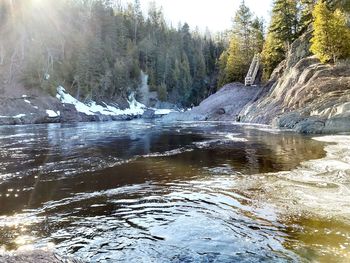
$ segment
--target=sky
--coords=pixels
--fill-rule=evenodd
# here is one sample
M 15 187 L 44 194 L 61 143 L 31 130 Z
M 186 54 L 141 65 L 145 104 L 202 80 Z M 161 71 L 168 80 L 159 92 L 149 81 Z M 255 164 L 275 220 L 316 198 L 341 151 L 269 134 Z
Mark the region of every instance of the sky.
M 204 32 L 207 26 L 211 32 L 218 32 L 223 31 L 232 27 L 232 19 L 237 9 L 241 2 L 241 0 L 140 0 L 141 5 L 143 10 L 147 10 L 150 2 L 155 1 L 158 6 L 162 6 L 166 20 L 175 27 L 177 26 L 179 22 L 187 22 L 193 30 L 197 25 L 200 30 Z M 269 16 L 272 5 L 272 0 L 245 0 L 246 4 L 256 16 L 260 17 L 264 17 L 267 22 L 269 22 Z M 124 0 L 125 2 L 132 1 L 133 0 Z

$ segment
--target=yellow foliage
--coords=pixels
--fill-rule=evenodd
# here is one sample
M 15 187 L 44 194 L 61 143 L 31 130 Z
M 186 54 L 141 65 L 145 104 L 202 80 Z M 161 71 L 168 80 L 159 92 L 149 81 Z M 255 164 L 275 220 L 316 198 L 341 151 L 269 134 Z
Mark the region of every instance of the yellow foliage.
M 283 41 L 273 32 L 269 32 L 266 39 L 263 49 L 262 54 L 262 59 L 264 66 L 263 76 L 263 80 L 268 80 L 272 72 L 278 65 L 285 56 L 285 47 Z
M 345 58 L 350 56 L 350 29 L 347 25 L 346 15 L 339 9 L 333 12 L 329 10 L 325 2 L 321 0 L 315 5 L 313 12 L 314 20 L 313 25 L 314 30 L 312 39 L 311 40 L 312 45 L 310 51 L 314 54 L 319 58 L 321 62 L 325 63 L 331 61 L 336 62 L 340 58 Z

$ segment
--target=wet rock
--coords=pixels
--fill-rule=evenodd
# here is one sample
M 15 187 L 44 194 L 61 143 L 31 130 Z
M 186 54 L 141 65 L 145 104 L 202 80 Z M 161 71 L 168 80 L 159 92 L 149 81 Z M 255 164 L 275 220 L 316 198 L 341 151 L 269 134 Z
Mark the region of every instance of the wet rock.
M 143 113 L 142 118 L 147 119 L 151 119 L 156 118 L 155 110 L 151 109 L 148 109 Z
M 94 122 L 101 121 L 101 117 L 100 116 L 102 115 L 88 115 L 84 113 L 79 112 L 80 120 L 82 122 Z
M 325 124 L 324 121 L 320 120 L 316 118 L 308 118 L 304 120 L 295 125 L 294 130 L 300 133 L 307 134 L 319 134 L 323 133 L 324 128 Z
M 327 134 L 334 133 L 338 133 L 346 131 L 349 132 L 350 130 L 350 117 L 346 116 L 344 117 L 336 117 L 329 119 L 325 122 L 325 126 L 322 132 Z

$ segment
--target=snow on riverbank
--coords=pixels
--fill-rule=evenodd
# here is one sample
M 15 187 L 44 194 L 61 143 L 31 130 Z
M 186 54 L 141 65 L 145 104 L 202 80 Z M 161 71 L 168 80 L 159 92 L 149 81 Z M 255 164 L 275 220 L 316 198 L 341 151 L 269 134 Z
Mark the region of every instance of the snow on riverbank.
M 54 112 L 56 111 L 50 110 L 46 110 L 47 115 L 51 118 L 55 118 L 60 116 L 60 111 Z
M 83 113 L 87 115 L 94 115 L 99 114 L 112 116 L 123 115 L 130 115 L 135 116 L 143 114 L 146 108 L 146 106 L 140 103 L 135 99 L 134 94 L 130 94 L 128 102 L 129 104 L 129 108 L 122 110 L 110 105 L 103 102 L 104 106 L 96 104 L 97 103 L 93 101 L 88 104 L 85 104 L 79 101 L 69 94 L 68 94 L 64 88 L 60 86 L 57 89 L 57 93 L 56 98 L 60 100 L 64 104 L 70 104 L 74 105 L 77 111 Z
M 0 118 L 18 118 L 16 119 L 22 118 L 26 116 L 25 114 L 17 114 L 19 115 L 11 116 L 0 116 Z
M 177 111 L 170 109 L 152 109 L 154 110 L 156 115 L 165 115 L 169 114 L 173 112 L 177 112 Z

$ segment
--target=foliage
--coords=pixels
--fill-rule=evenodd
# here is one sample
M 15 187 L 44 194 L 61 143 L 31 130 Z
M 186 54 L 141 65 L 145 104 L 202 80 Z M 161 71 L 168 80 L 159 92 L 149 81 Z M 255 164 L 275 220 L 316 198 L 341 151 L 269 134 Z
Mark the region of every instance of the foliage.
M 234 18 L 234 26 L 232 32 L 232 34 L 228 48 L 221 56 L 218 64 L 219 64 L 220 71 L 218 84 L 221 86 L 227 83 L 237 81 L 243 81 L 248 70 L 252 59 L 256 53 L 260 53 L 263 45 L 264 40 L 263 29 L 264 29 L 262 20 L 258 18 L 254 19 L 250 9 L 246 6 L 243 0 Z
M 339 9 L 337 9 L 333 12 L 328 8 L 326 2 L 320 0 L 316 5 L 313 13 L 314 21 L 313 25 L 314 29 L 313 36 L 311 40 L 312 43 L 311 50 L 323 63 L 331 61 L 336 62 L 340 58 L 345 58 L 350 56 L 350 29 L 347 25 L 346 15 Z
M 305 4 L 301 6 L 299 1 L 291 0 L 275 0 L 273 7 L 271 21 L 268 32 L 267 39 L 264 45 L 262 56 L 264 66 L 263 79 L 267 80 L 276 66 L 285 58 L 285 55 L 288 51 L 292 42 L 307 28 L 309 22 L 308 13 L 305 8 L 308 7 L 309 1 L 301 1 Z M 300 16 L 300 11 L 304 15 Z M 302 17 L 302 23 L 300 19 L 300 17 Z
M 146 16 L 142 14 L 139 0 L 126 6 L 116 5 L 114 1 L 102 0 L 81 1 L 75 0 L 64 0 L 60 1 L 50 0 L 41 1 L 27 0 L 25 1 L 15 1 L 16 7 L 10 8 L 7 2 L 0 2 L 0 46 L 5 45 L 6 50 L 11 50 L 15 61 L 21 60 L 22 81 L 28 88 L 39 88 L 49 91 L 58 83 L 65 86 L 67 90 L 78 98 L 84 100 L 94 99 L 112 101 L 122 97 L 127 97 L 130 92 L 136 90 L 140 83 L 140 74 L 142 70 L 149 75 L 149 84 L 152 90 L 159 91 L 160 98 L 190 106 L 194 102 L 199 102 L 207 96 L 215 81 L 217 72 L 216 63 L 223 49 L 222 45 L 208 34 L 204 35 L 192 31 L 187 23 L 176 28 L 166 25 L 162 10 L 152 3 Z M 50 74 L 50 80 L 43 79 L 46 73 Z M 15 9 L 21 9 L 21 12 L 9 13 Z M 19 59 L 19 50 L 23 50 L 23 56 Z M 13 48 L 10 43 L 18 43 Z M 6 62 L 11 63 L 9 55 Z

